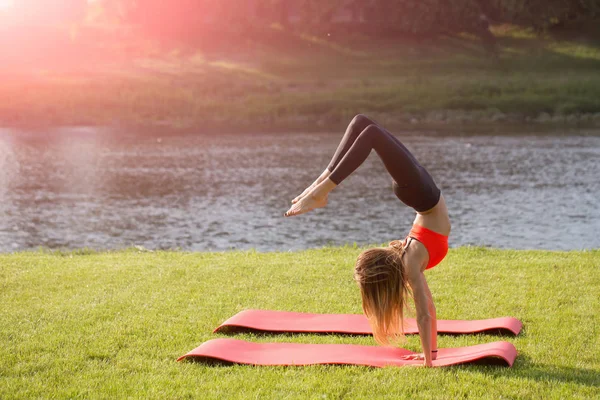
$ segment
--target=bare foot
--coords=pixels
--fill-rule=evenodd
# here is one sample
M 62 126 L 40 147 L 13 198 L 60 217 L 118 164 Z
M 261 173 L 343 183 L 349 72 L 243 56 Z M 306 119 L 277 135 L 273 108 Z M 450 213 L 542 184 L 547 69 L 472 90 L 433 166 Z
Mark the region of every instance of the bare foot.
M 323 197 L 319 198 L 314 193 L 309 193 L 303 197 L 293 205 L 290 208 L 284 215 L 286 216 L 293 216 L 302 214 L 310 211 L 317 208 L 325 207 L 328 202 L 328 196 Z
M 316 181 L 308 187 L 299 195 L 290 202 L 293 204 L 295 204 L 309 193 L 319 182 Z
M 292 204 L 296 204 L 298 201 L 304 197 L 310 192 L 319 184 L 328 177 L 331 173 L 327 168 L 310 186 L 305 189 L 302 193 L 292 200 Z

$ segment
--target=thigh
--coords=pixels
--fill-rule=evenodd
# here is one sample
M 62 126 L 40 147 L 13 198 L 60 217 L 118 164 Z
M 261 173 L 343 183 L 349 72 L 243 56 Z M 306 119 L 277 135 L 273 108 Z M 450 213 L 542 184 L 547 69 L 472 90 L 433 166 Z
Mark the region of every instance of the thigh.
M 408 157 L 411 158 L 414 163 L 418 164 L 418 162 L 414 156 L 402 142 L 394 135 L 386 129 L 384 128 L 380 125 L 378 125 L 384 133 L 385 133 L 399 146 L 400 146 Z

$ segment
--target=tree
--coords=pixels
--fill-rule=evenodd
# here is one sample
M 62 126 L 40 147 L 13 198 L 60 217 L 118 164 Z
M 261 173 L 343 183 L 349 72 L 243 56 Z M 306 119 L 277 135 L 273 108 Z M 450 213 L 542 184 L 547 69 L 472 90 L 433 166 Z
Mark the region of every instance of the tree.
M 88 5 L 87 0 L 63 0 L 59 1 L 45 0 L 19 0 L 14 3 L 13 10 L 16 19 L 27 25 L 40 26 L 74 24 L 81 23 L 85 16 Z

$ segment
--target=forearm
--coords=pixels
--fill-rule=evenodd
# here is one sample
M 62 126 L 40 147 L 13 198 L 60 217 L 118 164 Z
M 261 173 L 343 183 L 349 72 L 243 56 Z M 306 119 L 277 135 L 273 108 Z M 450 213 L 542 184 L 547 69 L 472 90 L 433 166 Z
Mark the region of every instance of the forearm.
M 413 293 L 413 297 L 415 304 L 417 324 L 423 352 L 423 357 L 425 361 L 425 366 L 432 366 L 432 362 L 435 358 L 433 351 L 437 349 L 437 323 L 434 304 L 425 278 L 422 272 L 415 268 L 409 271 L 408 279 Z
M 434 343 L 433 339 L 434 335 L 432 327 L 433 327 L 433 320 L 427 311 L 421 313 L 417 312 L 417 323 L 424 357 L 427 365 L 431 365 L 432 359 L 432 350 L 436 350 L 433 343 Z
M 432 301 L 430 301 L 430 307 L 429 311 L 431 324 L 430 322 L 431 330 L 430 334 L 431 336 L 431 340 L 432 360 L 435 360 L 437 357 L 437 349 L 438 351 L 437 342 L 437 317 L 435 308 Z

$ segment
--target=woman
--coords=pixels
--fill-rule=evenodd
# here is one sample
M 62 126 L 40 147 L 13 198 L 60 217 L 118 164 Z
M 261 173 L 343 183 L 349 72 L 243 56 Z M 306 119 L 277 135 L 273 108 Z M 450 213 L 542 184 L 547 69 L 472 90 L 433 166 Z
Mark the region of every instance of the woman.
M 284 216 L 298 215 L 326 205 L 328 194 L 365 161 L 373 148 L 379 155 L 392 178 L 394 192 L 401 201 L 415 210 L 417 214 L 409 234 L 403 241 L 393 240 L 388 247 L 368 249 L 360 254 L 356 262 L 354 276 L 361 290 L 363 310 L 370 322 L 376 341 L 384 345 L 403 335 L 403 312 L 407 296 L 412 295 L 416 310 L 416 317 L 423 353 L 406 357 L 408 359 L 423 360 L 425 366 L 431 366 L 437 355 L 437 333 L 436 312 L 432 297 L 423 272 L 440 263 L 446 255 L 448 248 L 448 237 L 451 228 L 446 205 L 443 196 L 430 175 L 399 140 L 375 122 L 362 115 L 357 115 L 349 125 L 328 167 L 314 183 L 292 201 L 293 205 Z

